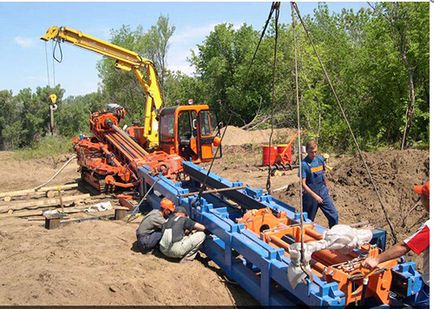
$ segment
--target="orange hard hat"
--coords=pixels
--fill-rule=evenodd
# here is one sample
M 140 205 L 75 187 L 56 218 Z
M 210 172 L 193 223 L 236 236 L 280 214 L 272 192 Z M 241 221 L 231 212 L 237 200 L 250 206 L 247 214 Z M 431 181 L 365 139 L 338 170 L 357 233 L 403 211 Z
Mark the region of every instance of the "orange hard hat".
M 174 203 L 170 200 L 166 198 L 163 198 L 160 203 L 160 207 L 163 209 L 167 209 L 168 210 L 173 211 L 175 210 L 175 206 Z
M 417 193 L 419 195 L 423 195 L 429 198 L 429 192 L 430 190 L 429 185 L 429 181 L 422 185 L 415 185 L 413 189 L 415 193 Z
M 221 138 L 216 136 L 216 138 L 215 136 L 213 140 L 213 144 L 216 148 L 217 147 L 221 144 Z

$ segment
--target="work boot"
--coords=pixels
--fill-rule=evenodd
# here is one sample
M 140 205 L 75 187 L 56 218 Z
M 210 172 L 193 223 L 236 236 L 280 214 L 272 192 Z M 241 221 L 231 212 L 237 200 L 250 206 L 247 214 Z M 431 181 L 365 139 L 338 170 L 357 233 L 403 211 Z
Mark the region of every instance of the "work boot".
M 194 257 L 193 259 L 185 257 L 184 257 L 178 262 L 181 264 L 182 264 L 188 263 L 194 261 Z

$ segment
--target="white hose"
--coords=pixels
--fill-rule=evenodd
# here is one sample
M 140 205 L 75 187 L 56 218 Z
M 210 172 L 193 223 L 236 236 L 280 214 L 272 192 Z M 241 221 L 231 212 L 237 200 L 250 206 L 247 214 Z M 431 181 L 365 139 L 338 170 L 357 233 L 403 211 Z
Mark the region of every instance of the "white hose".
M 32 189 L 36 191 L 46 185 L 50 182 L 66 167 L 72 160 L 76 158 L 76 155 L 73 155 L 55 174 L 46 182 Z

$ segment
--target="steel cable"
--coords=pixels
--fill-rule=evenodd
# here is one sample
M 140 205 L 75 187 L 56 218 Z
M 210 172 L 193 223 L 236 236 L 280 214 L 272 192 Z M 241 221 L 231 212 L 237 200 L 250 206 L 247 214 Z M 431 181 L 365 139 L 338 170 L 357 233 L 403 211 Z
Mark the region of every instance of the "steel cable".
M 383 212 L 386 220 L 390 228 L 392 235 L 394 243 L 395 245 L 397 242 L 397 237 L 392 223 L 388 215 L 383 202 L 378 188 L 373 178 L 370 170 L 362 154 L 362 152 L 355 136 L 345 112 L 335 90 L 327 72 L 323 63 L 317 51 L 312 38 L 302 18 L 297 6 L 296 2 L 290 2 L 296 12 L 310 43 L 319 62 L 321 66 L 323 72 L 331 89 L 339 108 L 344 119 L 347 125 L 353 140 L 356 146 L 359 155 L 367 172 L 372 185 L 376 194 L 378 198 Z
M 271 130 L 269 138 L 268 147 L 269 155 L 271 151 L 272 138 L 274 131 L 274 108 L 276 99 L 275 96 L 275 77 L 276 73 L 277 55 L 278 31 L 278 25 L 280 10 L 280 2 L 274 2 L 272 6 L 272 10 L 274 10 L 275 16 L 275 31 L 274 50 L 274 54 L 272 74 L 273 78 L 272 79 L 272 90 L 271 113 Z M 268 168 L 268 172 L 266 186 L 267 193 L 271 195 L 271 176 L 272 172 L 271 165 L 271 160 L 269 160 Z
M 301 137 L 298 133 L 298 153 L 299 169 L 298 167 L 299 175 L 299 187 L 300 205 L 299 203 L 300 211 L 300 248 L 301 264 L 304 264 L 305 260 L 304 255 L 304 228 L 303 205 L 302 182 L 302 169 L 301 146 Z M 294 59 L 295 75 L 295 90 L 297 113 L 297 128 L 299 133 L 301 129 L 300 122 L 300 106 L 299 95 L 298 72 L 298 63 L 297 48 L 296 25 L 294 9 L 291 5 L 293 36 Z

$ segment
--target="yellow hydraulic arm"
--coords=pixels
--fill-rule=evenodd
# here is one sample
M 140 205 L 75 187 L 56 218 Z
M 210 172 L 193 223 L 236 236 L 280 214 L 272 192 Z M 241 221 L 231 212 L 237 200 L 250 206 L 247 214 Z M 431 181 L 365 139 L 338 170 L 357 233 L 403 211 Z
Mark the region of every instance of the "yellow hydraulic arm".
M 161 108 L 163 102 L 159 85 L 156 69 L 152 61 L 141 57 L 138 53 L 126 49 L 102 40 L 68 27 L 60 27 L 54 26 L 49 28 L 41 39 L 45 41 L 54 40 L 65 41 L 75 45 L 98 53 L 116 60 L 116 67 L 126 71 L 133 71 L 144 91 L 146 95 L 144 130 L 144 136 L 148 139 L 150 148 L 157 147 L 159 143 L 158 138 L 158 131 L 157 110 Z M 147 73 L 147 79 L 144 78 L 143 71 Z

